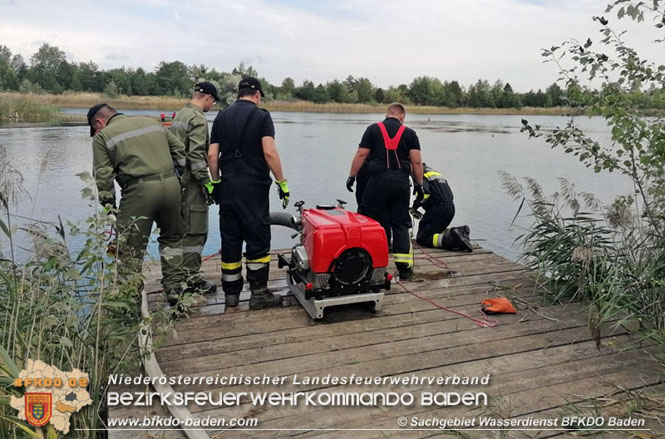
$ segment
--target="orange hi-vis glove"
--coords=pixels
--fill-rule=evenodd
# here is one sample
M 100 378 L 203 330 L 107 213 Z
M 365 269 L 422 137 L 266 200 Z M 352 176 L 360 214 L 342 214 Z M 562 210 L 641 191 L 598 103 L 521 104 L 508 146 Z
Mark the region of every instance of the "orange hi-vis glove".
M 506 298 L 493 298 L 489 299 L 481 300 L 481 310 L 486 314 L 495 314 L 506 313 L 513 314 L 517 313 L 517 311 L 510 301 Z

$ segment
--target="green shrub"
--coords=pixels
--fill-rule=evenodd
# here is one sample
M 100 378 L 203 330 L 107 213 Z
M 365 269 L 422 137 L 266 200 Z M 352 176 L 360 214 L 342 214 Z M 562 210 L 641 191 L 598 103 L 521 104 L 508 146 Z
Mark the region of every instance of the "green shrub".
M 645 94 L 665 87 L 665 67 L 644 59 L 623 40 L 625 34 L 610 26 L 610 19 L 598 16 L 592 18 L 600 25 L 601 41 L 570 41 L 543 51 L 543 56 L 559 67 L 569 105 L 583 109 L 587 114 L 604 117 L 611 133 L 611 142 L 603 145 L 581 129 L 573 118 L 564 126 L 547 132 L 522 119 L 523 129 L 532 137 L 541 137 L 553 147 L 578 157 L 583 165 L 597 172 L 618 172 L 629 178 L 635 189 L 632 194 L 619 196 L 610 206 L 600 206 L 590 194 L 576 193 L 567 182 L 555 196 L 545 197 L 537 184 L 529 179 L 526 189 L 513 178 L 503 174 L 504 186 L 511 195 L 525 200 L 533 213 L 534 225 L 522 236 L 527 264 L 541 275 L 554 298 L 580 298 L 591 304 L 590 327 L 596 334 L 600 324 L 612 318 L 622 317 L 636 321 L 662 343 L 665 338 L 665 121 L 662 114 L 647 118 L 642 111 Z M 656 46 L 663 42 L 665 17 L 659 0 L 647 3 L 628 0 L 617 0 L 609 5 L 606 12 L 616 11 L 618 19 L 627 16 L 652 28 Z M 587 213 L 579 212 L 581 204 L 586 204 Z

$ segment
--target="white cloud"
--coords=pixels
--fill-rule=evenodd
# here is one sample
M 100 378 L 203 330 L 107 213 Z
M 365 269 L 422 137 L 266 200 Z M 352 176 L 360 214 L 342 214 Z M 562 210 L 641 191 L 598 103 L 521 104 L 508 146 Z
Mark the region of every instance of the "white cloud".
M 29 59 L 43 41 L 59 46 L 74 61 L 94 61 L 102 68 L 125 66 L 152 69 L 161 61 L 181 60 L 187 64 L 201 64 L 221 70 L 229 70 L 242 61 L 252 65 L 271 82 L 278 83 L 288 75 L 299 83 L 305 79 L 321 82 L 350 75 L 367 77 L 380 86 L 408 83 L 416 76 L 427 75 L 449 80 L 456 79 L 465 86 L 480 78 L 509 81 L 519 91 L 547 86 L 556 79 L 556 67 L 542 62 L 539 50 L 572 38 L 599 37 L 591 16 L 603 14 L 603 3 L 591 0 L 533 1 L 504 0 L 442 1 L 413 0 L 409 2 L 370 0 L 339 0 L 335 2 L 274 1 L 262 0 L 228 1 L 196 0 L 185 3 L 168 0 L 143 0 L 105 4 L 77 0 L 66 2 L 31 1 L 5 4 L 0 22 L 0 43 Z M 648 41 L 647 35 L 636 32 L 638 47 Z M 654 50 L 648 56 L 662 56 Z

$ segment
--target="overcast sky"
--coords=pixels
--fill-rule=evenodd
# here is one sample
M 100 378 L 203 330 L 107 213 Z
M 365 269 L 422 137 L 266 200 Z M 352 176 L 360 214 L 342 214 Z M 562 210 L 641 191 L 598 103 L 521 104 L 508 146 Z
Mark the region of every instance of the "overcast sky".
M 28 60 L 44 41 L 59 47 L 74 62 L 93 61 L 104 69 L 115 67 L 140 67 L 152 71 L 159 62 L 178 60 L 188 65 L 203 64 L 221 71 L 229 71 L 240 62 L 253 65 L 261 75 L 276 85 L 289 75 L 299 84 L 306 78 L 318 83 L 350 75 L 369 78 L 375 85 L 383 87 L 409 82 L 417 76 L 426 75 L 459 82 L 465 87 L 480 78 L 493 82 L 498 79 L 509 82 L 516 91 L 545 88 L 557 78 L 556 66 L 542 63 L 541 50 L 570 38 L 599 40 L 598 26 L 591 17 L 604 14 L 606 1 L 576 0 L 486 0 L 456 1 L 419 0 L 400 1 L 384 0 L 244 0 L 194 0 L 190 1 L 146 0 L 82 1 L 0 0 L 0 42 Z M 644 31 L 651 26 L 635 27 L 626 18 L 620 23 L 631 29 L 630 37 L 636 47 L 648 55 L 661 56 L 663 52 L 647 47 L 654 36 Z

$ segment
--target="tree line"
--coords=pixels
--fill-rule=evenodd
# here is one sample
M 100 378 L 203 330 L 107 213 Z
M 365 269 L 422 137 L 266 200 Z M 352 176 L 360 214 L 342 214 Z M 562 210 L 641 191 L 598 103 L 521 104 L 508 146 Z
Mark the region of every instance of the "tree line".
M 383 104 L 396 101 L 408 104 L 451 107 L 496 108 L 548 107 L 569 105 L 568 95 L 581 92 L 572 88 L 562 89 L 556 82 L 543 89 L 521 93 L 514 91 L 510 83 L 498 80 L 493 83 L 480 79 L 466 88 L 454 79 L 449 81 L 427 76 L 420 76 L 405 84 L 383 88 L 375 86 L 368 78 L 349 76 L 343 81 L 336 79 L 318 84 L 306 79 L 298 86 L 292 78 L 287 77 L 278 85 L 261 78 L 253 67 L 241 63 L 230 72 L 220 72 L 202 65 L 186 65 L 180 61 L 162 62 L 152 71 L 122 67 L 102 70 L 92 61 L 75 63 L 68 61 L 63 50 L 45 43 L 31 57 L 28 64 L 20 54 L 13 54 L 7 46 L 0 45 L 0 90 L 11 91 L 60 94 L 66 91 L 97 92 L 113 97 L 120 95 L 166 96 L 189 97 L 193 83 L 204 79 L 213 82 L 220 92 L 225 104 L 230 104 L 235 98 L 235 88 L 242 77 L 253 76 L 261 79 L 267 99 L 286 100 L 302 100 L 317 103 L 342 103 Z M 636 85 L 634 98 L 642 100 L 642 108 L 665 108 L 665 94 L 662 89 L 643 91 Z

